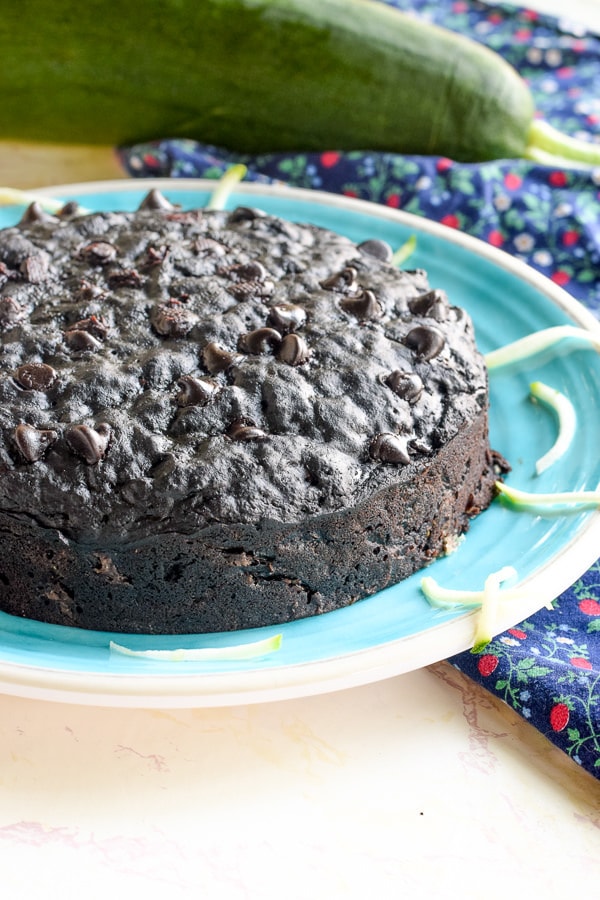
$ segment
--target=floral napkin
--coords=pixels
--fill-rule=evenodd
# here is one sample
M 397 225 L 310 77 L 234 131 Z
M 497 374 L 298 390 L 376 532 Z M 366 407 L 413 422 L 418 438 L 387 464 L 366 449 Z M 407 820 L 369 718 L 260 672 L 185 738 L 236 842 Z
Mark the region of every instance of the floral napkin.
M 166 139 L 119 150 L 123 165 L 132 177 L 219 177 L 234 161 L 247 164 L 250 180 L 286 182 L 294 186 L 324 190 L 362 198 L 421 215 L 473 235 L 520 258 L 558 284 L 600 317 L 600 170 L 561 169 L 513 159 L 463 165 L 446 158 L 370 152 L 341 152 L 334 147 L 322 153 L 270 154 L 243 156 L 192 141 Z M 451 663 L 505 701 L 591 774 L 600 779 L 600 559 L 579 581 L 557 599 L 552 610 L 543 610 L 496 638 L 479 654 L 466 652 L 452 658 Z M 470 0 L 387 0 L 391 5 L 465 34 L 491 47 L 510 61 L 530 84 L 538 112 L 560 130 L 600 142 L 600 37 L 567 19 L 558 20 L 527 9 Z

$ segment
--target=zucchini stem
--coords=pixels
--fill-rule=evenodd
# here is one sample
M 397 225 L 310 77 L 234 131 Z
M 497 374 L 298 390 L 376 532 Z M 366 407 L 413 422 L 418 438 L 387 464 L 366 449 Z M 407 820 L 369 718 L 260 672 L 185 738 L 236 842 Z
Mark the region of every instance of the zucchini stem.
M 576 168 L 584 168 L 600 166 L 600 145 L 589 141 L 575 138 L 562 133 L 547 122 L 540 120 L 535 120 L 530 127 L 524 157 L 546 165 Z

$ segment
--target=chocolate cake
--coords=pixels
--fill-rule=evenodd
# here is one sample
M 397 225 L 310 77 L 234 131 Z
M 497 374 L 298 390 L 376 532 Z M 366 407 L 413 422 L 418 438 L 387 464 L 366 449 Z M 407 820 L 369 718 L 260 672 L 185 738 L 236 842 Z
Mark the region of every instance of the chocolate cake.
M 136 212 L 81 214 L 70 204 L 54 217 L 32 204 L 17 226 L 0 230 L 0 608 L 9 613 L 47 622 L 116 632 L 169 633 L 228 631 L 291 621 L 348 605 L 403 579 L 453 547 L 472 517 L 491 503 L 499 464 L 488 443 L 487 369 L 476 347 L 471 319 L 420 271 L 400 271 L 393 265 L 391 247 L 376 238 L 357 244 L 316 226 L 289 222 L 249 207 L 231 211 L 181 210 L 153 191 Z

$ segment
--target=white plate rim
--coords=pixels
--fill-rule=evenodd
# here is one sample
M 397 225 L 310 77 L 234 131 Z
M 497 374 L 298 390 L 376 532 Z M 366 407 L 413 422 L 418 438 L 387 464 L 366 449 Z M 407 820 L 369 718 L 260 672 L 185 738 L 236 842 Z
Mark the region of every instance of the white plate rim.
M 53 669 L 0 660 L 0 691 L 17 696 L 88 705 L 158 708 L 229 706 L 297 698 L 359 686 L 408 672 L 423 665 L 419 645 L 421 632 L 373 647 L 328 659 L 289 666 L 209 674 L 185 674 L 175 670 L 167 675 L 86 673 L 57 668 Z M 554 282 L 515 257 L 472 236 L 423 217 L 367 201 L 331 193 L 249 181 L 235 186 L 235 194 L 255 194 L 267 191 L 284 200 L 302 200 L 385 219 L 456 244 L 506 270 L 542 293 L 577 324 L 600 337 L 600 324 L 587 309 Z M 591 513 L 577 535 L 561 549 L 568 559 L 567 566 L 561 556 L 548 561 L 521 585 L 536 584 L 529 601 L 519 606 L 518 621 L 523 621 L 567 588 L 597 559 L 600 542 L 600 512 Z M 146 190 L 211 192 L 216 182 L 204 179 L 125 179 L 52 185 L 26 192 L 48 198 Z M 427 630 L 429 665 L 470 648 L 476 614 L 472 612 Z M 498 616 L 496 632 L 501 633 L 516 624 L 515 616 L 506 610 Z M 453 648 L 448 650 L 450 634 Z

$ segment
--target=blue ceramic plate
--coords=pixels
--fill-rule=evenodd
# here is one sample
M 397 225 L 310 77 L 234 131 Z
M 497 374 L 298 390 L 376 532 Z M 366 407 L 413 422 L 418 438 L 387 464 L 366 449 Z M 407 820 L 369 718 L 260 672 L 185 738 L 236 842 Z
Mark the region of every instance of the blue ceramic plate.
M 203 706 L 256 702 L 306 695 L 362 684 L 427 665 L 468 648 L 472 644 L 475 614 L 466 611 L 440 612 L 429 607 L 420 590 L 419 574 L 351 607 L 284 626 L 230 634 L 151 638 L 108 634 L 47 625 L 0 614 L 0 691 L 24 696 L 103 705 L 154 706 Z M 418 244 L 409 266 L 427 268 L 432 285 L 445 288 L 454 303 L 467 308 L 474 321 L 479 345 L 484 353 L 539 329 L 567 323 L 600 332 L 591 315 L 559 288 L 513 258 L 478 241 L 422 219 L 372 204 L 327 194 L 280 187 L 250 184 L 239 186 L 227 205 L 254 205 L 293 220 L 315 223 L 345 234 L 356 241 L 378 236 L 397 248 L 414 234 Z M 491 445 L 513 463 L 508 483 L 533 492 L 598 488 L 600 478 L 600 358 L 593 350 L 570 350 L 519 368 L 491 375 Z M 592 512 L 548 517 L 513 511 L 497 502 L 475 521 L 456 553 L 435 562 L 427 571 L 444 586 L 480 590 L 489 573 L 511 564 L 527 589 L 526 599 L 503 604 L 496 623 L 497 633 L 518 623 L 566 589 L 596 560 L 600 543 L 600 513 Z M 65 201 L 76 200 L 91 210 L 133 210 L 150 187 L 155 186 L 186 208 L 204 205 L 215 183 L 196 181 L 123 181 L 61 186 L 44 192 Z M 160 661 L 119 655 L 109 651 L 110 638 L 135 649 L 167 649 L 222 646 L 269 637 L 278 632 L 284 637 L 279 651 L 247 662 Z M 534 462 L 553 444 L 556 427 L 551 413 L 529 401 L 529 383 L 538 379 L 564 392 L 576 407 L 578 435 L 567 454 L 541 476 L 534 475 Z M 16 222 L 23 208 L 12 207 L 0 210 L 0 227 Z

